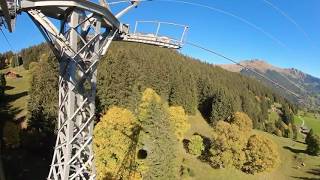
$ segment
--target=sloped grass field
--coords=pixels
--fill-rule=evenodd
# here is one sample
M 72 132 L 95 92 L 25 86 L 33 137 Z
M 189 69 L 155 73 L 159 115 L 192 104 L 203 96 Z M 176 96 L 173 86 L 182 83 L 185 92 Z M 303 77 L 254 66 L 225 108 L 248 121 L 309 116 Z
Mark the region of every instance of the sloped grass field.
M 265 136 L 271 139 L 277 144 L 280 156 L 281 161 L 276 168 L 268 172 L 260 173 L 253 175 L 247 174 L 235 169 L 213 169 L 207 164 L 198 159 L 191 155 L 184 152 L 184 166 L 190 169 L 189 177 L 183 177 L 183 179 L 208 180 L 206 179 L 215 180 L 283 180 L 292 179 L 313 180 L 320 179 L 320 157 L 309 156 L 305 152 L 306 145 L 300 142 L 297 142 L 287 138 L 280 137 L 256 130 L 255 129 L 253 133 Z M 196 116 L 189 116 L 189 122 L 191 126 L 186 138 L 195 133 L 201 134 L 205 136 L 209 136 L 211 129 L 210 127 L 201 116 L 202 115 L 197 114 Z
M 6 88 L 5 95 L 6 93 L 5 100 L 3 100 L 7 102 L 1 102 L 3 103 L 7 103 L 7 107 L 8 107 L 7 111 L 13 111 L 15 115 L 14 120 L 18 120 L 22 118 L 23 120 L 27 113 L 28 92 L 30 87 L 30 80 L 31 76 L 30 73 L 21 66 L 20 67 L 1 70 L 2 74 L 11 71 L 17 73 L 22 77 L 14 78 L 10 77 L 6 77 L 7 86 Z
M 319 134 L 320 136 L 320 120 L 319 116 L 316 115 L 312 113 L 307 113 L 300 111 L 295 117 L 295 123 L 296 123 L 300 126 L 303 122 L 303 120 L 305 124 L 303 125 L 305 126 L 309 129 L 313 129 L 314 133 Z
M 10 71 L 15 73 L 20 76 L 16 78 L 12 77 L 6 77 L 6 86 L 5 97 L 0 103 L 0 120 L 4 122 L 13 122 L 18 125 L 19 123 L 22 128 L 26 128 L 27 124 L 25 120 L 27 115 L 28 93 L 30 86 L 31 74 L 21 66 L 20 67 L 4 69 L 0 71 L 1 73 L 5 73 Z M 49 159 L 44 159 L 45 155 L 41 154 L 38 152 L 29 152 L 22 148 L 15 149 L 5 149 L 3 152 L 3 161 L 5 174 L 7 180 L 32 180 L 45 179 L 47 175 L 49 164 L 48 166 Z
M 320 119 L 314 118 L 316 117 L 309 115 L 304 116 L 300 117 L 303 118 L 307 127 L 311 129 L 312 128 L 314 132 L 320 135 Z

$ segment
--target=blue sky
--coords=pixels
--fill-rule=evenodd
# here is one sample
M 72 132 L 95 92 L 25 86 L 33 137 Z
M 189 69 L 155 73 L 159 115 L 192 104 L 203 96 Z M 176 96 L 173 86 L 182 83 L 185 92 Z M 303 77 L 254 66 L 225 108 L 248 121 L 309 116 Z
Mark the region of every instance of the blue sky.
M 316 0 L 301 1 L 299 0 L 267 0 L 271 3 L 281 9 L 284 13 L 292 18 L 293 22 L 270 6 L 263 0 L 184 0 L 189 2 L 198 3 L 227 12 L 229 15 L 225 14 L 220 11 L 178 2 L 168 2 L 171 0 L 160 0 L 162 1 L 146 2 L 141 4 L 138 8 L 133 10 L 121 19 L 124 23 L 130 23 L 133 27 L 135 20 L 154 20 L 172 22 L 189 25 L 190 29 L 187 40 L 219 52 L 238 61 L 250 59 L 261 59 L 280 67 L 294 67 L 315 76 L 320 77 L 320 1 Z M 18 19 L 15 33 L 10 34 L 5 32 L 15 51 L 45 41 L 27 15 L 23 14 Z M 182 50 L 182 53 L 195 57 L 214 64 L 231 63 L 227 61 L 201 50 L 186 45 Z M 1 34 L 0 37 L 0 52 L 6 51 L 10 49 Z M 112 8 L 115 12 L 127 4 L 123 4 Z M 237 16 L 237 18 L 229 14 Z

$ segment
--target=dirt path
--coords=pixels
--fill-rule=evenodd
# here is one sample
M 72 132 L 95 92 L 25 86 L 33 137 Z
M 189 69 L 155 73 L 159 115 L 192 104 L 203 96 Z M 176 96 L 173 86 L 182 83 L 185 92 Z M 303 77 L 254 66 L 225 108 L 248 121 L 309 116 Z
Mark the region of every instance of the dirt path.
M 299 129 L 300 129 L 299 132 L 304 138 L 306 137 L 306 133 L 305 132 L 308 128 L 309 127 L 305 126 L 305 120 L 300 116 L 297 117 L 302 121 L 302 122 Z
M 304 119 L 301 118 L 301 116 L 298 116 L 299 118 L 302 122 L 302 125 L 301 123 L 300 127 L 304 127 L 305 123 Z

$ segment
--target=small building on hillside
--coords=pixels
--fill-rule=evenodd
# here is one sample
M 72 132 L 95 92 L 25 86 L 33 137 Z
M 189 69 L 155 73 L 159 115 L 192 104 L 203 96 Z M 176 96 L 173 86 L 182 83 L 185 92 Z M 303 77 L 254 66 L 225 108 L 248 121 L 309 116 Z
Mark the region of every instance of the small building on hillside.
M 9 70 L 11 71 L 6 72 L 5 75 L 6 78 L 20 78 L 21 76 L 17 73 L 13 71 Z

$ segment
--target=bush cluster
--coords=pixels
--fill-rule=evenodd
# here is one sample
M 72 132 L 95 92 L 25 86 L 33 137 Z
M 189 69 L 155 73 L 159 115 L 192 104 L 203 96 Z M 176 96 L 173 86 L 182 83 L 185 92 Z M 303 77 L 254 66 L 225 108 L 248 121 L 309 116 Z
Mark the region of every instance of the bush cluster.
M 276 164 L 277 164 L 279 160 L 279 156 L 275 143 L 263 136 L 257 135 L 251 135 L 249 139 L 245 149 L 246 161 L 243 165 L 241 169 L 245 172 L 253 174 L 265 171 L 274 168 Z
M 203 153 L 202 154 L 209 157 L 201 158 L 206 160 L 211 166 L 215 168 L 219 168 L 234 167 L 243 171 L 249 173 L 253 174 L 265 171 L 273 168 L 278 164 L 279 158 L 276 145 L 272 141 L 267 138 L 263 136 L 257 135 L 252 135 L 252 127 L 253 127 L 251 119 L 243 112 L 235 112 L 228 121 L 218 121 L 213 128 L 214 130 L 210 145 L 209 152 Z
M 190 138 L 190 142 L 188 144 L 188 151 L 189 153 L 194 155 L 196 156 L 200 156 L 205 148 L 203 142 L 203 138 L 199 135 L 194 135 Z

